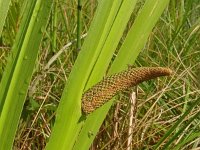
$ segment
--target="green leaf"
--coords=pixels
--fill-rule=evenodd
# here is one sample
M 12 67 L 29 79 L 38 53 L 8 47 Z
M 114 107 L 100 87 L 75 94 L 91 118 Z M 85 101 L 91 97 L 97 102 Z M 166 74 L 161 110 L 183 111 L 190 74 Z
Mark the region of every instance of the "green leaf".
M 6 18 L 9 8 L 9 6 L 11 2 L 11 0 L 0 0 L 0 37 L 3 29 L 3 28 Z
M 18 124 L 23 107 L 25 100 L 28 88 L 34 68 L 36 59 L 38 54 L 39 46 L 41 39 L 43 34 L 41 30 L 46 26 L 52 3 L 52 0 L 45 0 L 47 1 L 39 0 L 30 0 L 26 8 L 24 17 L 22 22 L 14 45 L 12 49 L 12 52 L 9 58 L 8 63 L 3 76 L 0 86 L 1 91 L 0 92 L 0 110 L 1 114 L 0 119 L 0 138 L 1 140 L 0 149 L 4 150 L 12 148 L 12 144 L 14 140 L 15 133 L 17 129 Z

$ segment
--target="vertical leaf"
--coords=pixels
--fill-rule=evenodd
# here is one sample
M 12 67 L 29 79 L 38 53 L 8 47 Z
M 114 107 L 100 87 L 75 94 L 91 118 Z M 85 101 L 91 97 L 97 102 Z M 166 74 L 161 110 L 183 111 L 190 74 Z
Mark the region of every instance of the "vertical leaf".
M 3 29 L 3 28 L 6 18 L 8 12 L 9 6 L 11 2 L 11 0 L 0 0 L 0 37 Z
M 5 149 L 11 149 L 15 134 L 23 107 L 25 101 L 26 95 L 31 78 L 35 64 L 38 52 L 39 46 L 42 36 L 42 30 L 44 30 L 47 23 L 52 3 L 52 0 L 45 0 L 47 1 L 39 0 L 31 0 L 28 4 L 24 13 L 25 13 L 17 38 L 14 45 L 12 49 L 12 53 L 10 56 L 5 72 L 4 72 L 0 87 L 1 91 L 0 94 L 1 95 L 0 100 L 1 111 L 0 124 L 0 138 L 1 140 L 0 149 L 4 150 Z

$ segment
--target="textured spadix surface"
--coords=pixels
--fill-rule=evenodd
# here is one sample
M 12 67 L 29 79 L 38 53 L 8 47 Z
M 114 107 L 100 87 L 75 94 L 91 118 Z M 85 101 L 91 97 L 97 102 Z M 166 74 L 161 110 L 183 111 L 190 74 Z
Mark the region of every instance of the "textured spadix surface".
M 82 109 L 83 113 L 88 114 L 92 112 L 96 109 L 100 107 L 108 101 L 115 95 L 119 92 L 136 85 L 142 82 L 162 76 L 167 76 L 171 74 L 172 73 L 171 69 L 163 67 L 143 67 L 139 68 L 129 68 L 129 69 L 113 75 L 109 76 L 105 78 L 89 89 L 83 94 L 82 101 Z

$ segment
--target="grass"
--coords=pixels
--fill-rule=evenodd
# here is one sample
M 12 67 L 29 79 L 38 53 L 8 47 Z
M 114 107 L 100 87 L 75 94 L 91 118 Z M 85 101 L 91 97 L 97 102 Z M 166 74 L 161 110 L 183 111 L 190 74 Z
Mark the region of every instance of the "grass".
M 199 106 L 200 100 L 199 79 L 200 55 L 199 46 L 200 42 L 199 38 L 200 32 L 200 4 L 198 0 L 188 1 L 175 1 L 171 0 L 169 5 L 165 10 L 151 33 L 145 46 L 135 61 L 134 66 L 167 66 L 174 70 L 173 76 L 165 78 L 161 78 L 143 83 L 138 86 L 123 92 L 117 96 L 98 133 L 95 137 L 93 132 L 87 132 L 89 137 L 95 138 L 90 148 L 93 149 L 127 149 L 127 140 L 132 137 L 132 148 L 137 149 L 173 149 L 194 149 L 200 146 Z M 14 149 L 44 149 L 52 131 L 55 120 L 55 113 L 62 95 L 65 86 L 65 82 L 69 80 L 69 75 L 79 54 L 76 41 L 77 35 L 77 1 L 69 2 L 58 1 L 55 8 L 46 30 L 40 47 L 40 51 L 29 88 L 16 136 L 15 135 Z M 0 76 L 1 78 L 7 62 L 6 58 L 9 54 L 15 38 L 15 34 L 18 30 L 18 25 L 20 21 L 20 16 L 16 16 L 13 22 L 9 19 L 13 13 L 9 13 L 1 38 L 0 61 Z M 82 1 L 82 32 L 78 34 L 83 35 L 88 32 L 92 20 L 98 3 L 94 0 Z M 129 113 L 131 105 L 129 98 L 132 91 L 137 91 L 137 109 L 134 127 L 130 136 L 128 132 L 130 115 Z M 129 22 L 118 46 L 119 50 L 136 17 L 140 7 L 143 5 L 143 1 L 139 1 L 136 6 Z M 63 47 L 67 47 L 65 51 L 58 57 L 56 57 L 51 65 L 45 68 L 50 61 Z M 20 9 L 23 13 L 23 3 L 18 2 L 12 10 Z M 85 40 L 85 35 L 82 39 L 82 44 Z M 127 47 L 130 51 L 134 48 Z M 7 32 L 12 28 L 12 32 Z M 130 40 L 130 44 L 135 41 Z M 124 57 L 129 57 L 127 53 Z M 133 60 L 132 56 L 129 61 Z M 99 72 L 96 69 L 95 73 Z

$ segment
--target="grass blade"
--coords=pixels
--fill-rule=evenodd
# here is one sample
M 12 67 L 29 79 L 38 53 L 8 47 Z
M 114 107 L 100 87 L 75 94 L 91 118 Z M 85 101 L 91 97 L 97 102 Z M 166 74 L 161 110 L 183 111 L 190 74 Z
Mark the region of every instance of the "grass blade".
M 186 116 L 191 112 L 194 107 L 198 106 L 199 102 L 200 103 L 199 99 L 195 101 L 185 112 L 179 119 L 168 131 L 160 140 L 155 146 L 154 149 L 158 149 L 161 145 L 167 138 L 168 137 L 175 131 L 176 131 L 176 129 L 183 121 Z M 191 118 L 189 120 L 184 126 L 185 127 L 183 127 L 171 138 L 170 139 L 165 145 L 164 147 L 167 148 L 178 135 L 180 133 L 186 128 L 189 124 L 190 123 L 196 118 L 199 116 L 200 112 L 197 113 Z
M 0 37 L 3 29 L 3 28 L 6 18 L 9 8 L 9 6 L 11 2 L 11 0 L 0 0 L 0 19 L 1 17 L 0 22 Z

